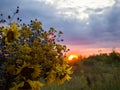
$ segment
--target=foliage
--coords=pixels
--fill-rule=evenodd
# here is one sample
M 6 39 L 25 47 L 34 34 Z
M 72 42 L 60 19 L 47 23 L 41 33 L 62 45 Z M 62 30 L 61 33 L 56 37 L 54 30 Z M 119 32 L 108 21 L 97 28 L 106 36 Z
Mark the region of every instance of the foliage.
M 102 55 L 102 53 L 98 55 L 89 56 L 88 58 L 84 59 L 84 64 L 88 64 L 92 65 L 96 62 L 108 64 L 113 65 L 111 64 L 116 65 L 120 64 L 120 53 L 117 52 L 113 50 L 111 53 L 107 54 L 108 53 L 103 53 Z
M 40 90 L 40 87 L 44 85 L 49 85 L 53 83 L 62 84 L 65 80 L 69 80 L 70 78 L 70 74 L 72 74 L 71 67 L 68 63 L 66 59 L 66 53 L 68 50 L 66 46 L 60 44 L 56 41 L 62 41 L 64 40 L 59 37 L 63 34 L 61 31 L 57 32 L 52 26 L 48 31 L 43 30 L 42 25 L 42 23 L 36 19 L 30 21 L 32 22 L 28 25 L 24 24 L 20 24 L 12 21 L 13 17 L 19 12 L 19 7 L 17 7 L 17 9 L 13 16 L 8 15 L 8 21 L 6 20 L 1 19 L 0 22 L 4 23 L 0 28 L 0 67 L 2 67 L 1 71 L 3 71 L 2 75 L 3 75 L 1 79 L 6 88 L 11 90 L 24 89 Z M 18 16 L 17 21 L 22 21 Z M 3 14 L 1 14 L 2 18 Z M 41 81 L 45 80 L 44 81 L 44 82 Z

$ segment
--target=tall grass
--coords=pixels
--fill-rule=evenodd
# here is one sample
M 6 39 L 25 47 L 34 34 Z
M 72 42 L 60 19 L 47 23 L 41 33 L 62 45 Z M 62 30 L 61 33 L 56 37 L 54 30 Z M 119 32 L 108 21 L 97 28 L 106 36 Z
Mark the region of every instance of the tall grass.
M 40 89 L 45 90 L 120 90 L 120 68 L 110 67 L 106 66 L 108 67 L 105 66 L 100 68 L 100 65 L 99 68 L 93 67 L 86 67 L 86 69 L 88 68 L 89 70 L 84 71 L 85 69 L 74 73 L 74 75 L 73 75 L 71 80 L 70 81 L 66 81 L 63 85 L 59 86 L 58 86 L 54 84 L 49 87 L 44 87 Z
M 78 67 L 76 68 L 75 68 L 73 76 L 72 74 L 72 79 L 70 81 L 66 81 L 63 85 L 59 86 L 58 86 L 54 84 L 49 87 L 44 87 L 40 89 L 45 90 L 120 90 L 120 64 L 116 63 L 118 64 L 109 64 L 103 61 L 98 61 L 100 62 L 93 60 L 87 60 L 85 61 L 81 61 L 76 63 L 78 64 L 74 64 Z

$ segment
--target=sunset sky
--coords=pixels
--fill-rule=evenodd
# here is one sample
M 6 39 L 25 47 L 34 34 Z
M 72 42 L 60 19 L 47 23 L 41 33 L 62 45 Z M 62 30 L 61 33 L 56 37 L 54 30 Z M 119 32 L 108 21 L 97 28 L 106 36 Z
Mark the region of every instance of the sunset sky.
M 48 30 L 50 27 L 54 27 L 56 30 L 60 30 L 64 32 L 63 36 L 64 40 L 63 44 L 66 44 L 70 50 L 69 54 L 70 53 L 72 53 L 84 55 L 90 55 L 102 52 L 109 52 L 113 50 L 113 49 L 118 50 L 119 50 L 120 46 L 120 0 L 0 0 L 0 13 L 3 13 L 7 17 L 8 14 L 12 14 L 18 5 L 20 7 L 20 11 L 19 16 L 24 20 L 22 21 L 27 23 L 32 19 L 36 19 L 36 18 L 41 21 L 42 21 L 44 30 Z

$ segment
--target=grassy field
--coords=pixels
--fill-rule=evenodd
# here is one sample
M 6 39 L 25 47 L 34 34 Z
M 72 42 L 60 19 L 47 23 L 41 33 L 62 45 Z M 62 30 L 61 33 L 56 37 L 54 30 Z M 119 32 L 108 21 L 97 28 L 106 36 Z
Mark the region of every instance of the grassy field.
M 66 81 L 63 85 L 59 86 L 58 86 L 54 84 L 49 87 L 44 87 L 40 89 L 43 90 L 120 90 L 120 64 L 118 63 L 108 63 L 108 60 L 106 63 L 106 60 L 100 60 L 98 61 L 93 59 L 97 59 L 92 57 L 93 58 L 88 58 L 84 61 L 80 61 L 75 63 L 73 66 L 74 70 L 74 74 L 72 75 L 72 79 L 70 81 Z M 103 59 L 103 56 L 96 56 L 94 57 L 99 57 Z M 106 59 L 108 59 L 107 57 Z M 115 57 L 114 58 L 115 60 Z M 120 59 L 119 60 L 120 62 Z

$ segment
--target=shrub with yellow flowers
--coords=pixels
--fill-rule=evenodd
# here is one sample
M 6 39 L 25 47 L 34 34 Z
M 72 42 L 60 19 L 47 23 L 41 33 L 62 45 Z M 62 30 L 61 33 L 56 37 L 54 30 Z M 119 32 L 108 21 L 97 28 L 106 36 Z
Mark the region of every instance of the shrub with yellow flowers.
M 16 15 L 19 11 L 19 7 L 17 7 L 17 9 L 13 16 L 8 16 L 7 20 L 0 19 L 0 23 L 4 23 L 5 24 L 0 24 L 0 86 L 3 85 L 4 90 L 40 90 L 40 87 L 44 85 L 44 86 L 49 85 L 53 83 L 57 83 L 58 85 L 64 83 L 64 81 L 69 80 L 71 79 L 70 75 L 72 74 L 72 69 L 70 65 L 68 63 L 66 57 L 66 53 L 68 50 L 66 46 L 59 43 L 57 42 L 62 41 L 64 40 L 59 37 L 63 34 L 61 31 L 57 32 L 54 28 L 51 27 L 48 31 L 43 30 L 41 22 L 36 20 L 31 20 L 30 24 L 28 25 L 24 24 L 20 24 L 12 21 L 12 17 Z M 19 18 L 17 18 L 17 22 L 19 21 L 23 21 Z M 2 18 L 3 14 L 1 14 Z

